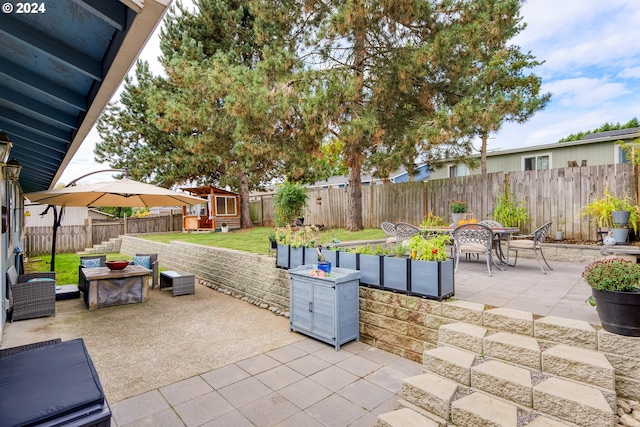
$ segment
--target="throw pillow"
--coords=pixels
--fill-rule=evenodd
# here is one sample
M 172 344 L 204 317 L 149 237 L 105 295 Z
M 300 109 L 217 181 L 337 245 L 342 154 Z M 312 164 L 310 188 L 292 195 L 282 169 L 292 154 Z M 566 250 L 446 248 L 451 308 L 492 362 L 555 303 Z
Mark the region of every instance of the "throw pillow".
M 133 260 L 133 264 L 142 266 L 148 269 L 152 269 L 151 268 L 150 256 L 134 256 Z
M 101 266 L 100 259 L 98 258 L 94 258 L 96 259 L 85 259 L 81 260 L 81 263 L 82 267 L 87 268 L 97 268 Z

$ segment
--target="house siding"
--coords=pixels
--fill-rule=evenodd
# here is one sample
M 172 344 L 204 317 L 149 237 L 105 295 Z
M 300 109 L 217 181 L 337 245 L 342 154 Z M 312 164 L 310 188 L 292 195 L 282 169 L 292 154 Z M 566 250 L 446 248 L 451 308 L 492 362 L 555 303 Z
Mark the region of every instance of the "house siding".
M 522 159 L 526 157 L 544 154 L 550 154 L 550 169 L 569 167 L 569 162 L 575 161 L 579 167 L 585 161 L 587 166 L 606 165 L 618 163 L 616 146 L 614 141 L 605 141 L 590 144 L 572 145 L 564 145 L 558 142 L 557 147 L 542 146 L 538 149 L 532 147 L 514 152 L 503 153 L 489 153 L 487 157 L 487 173 L 500 172 L 514 172 L 523 170 Z M 444 166 L 435 170 L 431 173 L 430 179 L 439 179 L 448 178 L 448 167 Z M 481 174 L 480 165 L 478 168 L 469 170 L 470 175 Z

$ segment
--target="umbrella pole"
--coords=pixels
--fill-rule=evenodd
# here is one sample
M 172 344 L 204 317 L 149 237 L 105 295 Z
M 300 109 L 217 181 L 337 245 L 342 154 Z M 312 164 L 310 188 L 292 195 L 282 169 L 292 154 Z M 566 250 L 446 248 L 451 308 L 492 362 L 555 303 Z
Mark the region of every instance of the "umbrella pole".
M 52 239 L 51 262 L 51 266 L 50 271 L 55 273 L 55 261 L 56 251 L 57 231 L 59 226 L 60 226 L 64 208 L 63 206 L 58 215 L 57 206 L 52 206 L 54 215 L 53 232 Z

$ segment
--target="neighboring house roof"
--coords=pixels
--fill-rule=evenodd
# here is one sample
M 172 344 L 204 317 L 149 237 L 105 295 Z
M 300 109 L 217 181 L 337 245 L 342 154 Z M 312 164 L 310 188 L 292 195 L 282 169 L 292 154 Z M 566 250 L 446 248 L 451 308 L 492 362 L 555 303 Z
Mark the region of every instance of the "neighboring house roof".
M 364 184 L 380 184 L 388 181 L 394 183 L 398 180 L 404 182 L 408 181 L 406 168 L 402 167 L 391 173 L 387 179 L 375 178 L 370 174 L 361 174 L 361 182 Z M 308 188 L 342 187 L 346 185 L 348 181 L 348 177 L 343 175 L 339 176 L 330 177 L 326 180 L 322 180 L 306 186 Z M 427 164 L 421 164 L 416 167 L 416 173 L 419 177 L 415 180 L 424 180 L 428 179 L 428 171 L 424 174 L 420 172 Z
M 205 197 L 210 194 L 223 195 L 229 195 L 238 196 L 238 193 L 233 192 L 213 186 L 203 186 L 201 187 L 185 188 L 181 188 L 181 190 L 185 191 L 193 195 L 201 197 Z M 207 202 L 204 198 L 203 203 Z
M 50 189 L 57 181 L 115 92 L 169 6 L 172 0 L 57 0 L 37 3 L 4 3 L 15 8 L 22 4 L 45 8 L 35 13 L 21 14 L 16 11 L 0 14 L 0 131 L 6 133 L 13 144 L 11 154 L 23 167 L 19 182 L 26 193 Z
M 553 149 L 564 147 L 577 146 L 591 144 L 601 142 L 605 142 L 615 141 L 623 139 L 629 139 L 640 138 L 640 127 L 590 134 L 580 140 L 567 142 L 558 142 L 547 144 L 523 147 L 511 149 L 503 150 L 488 151 L 486 156 L 493 156 L 517 153 L 522 153 L 536 151 L 547 151 Z M 475 153 L 470 157 L 479 157 L 480 153 Z

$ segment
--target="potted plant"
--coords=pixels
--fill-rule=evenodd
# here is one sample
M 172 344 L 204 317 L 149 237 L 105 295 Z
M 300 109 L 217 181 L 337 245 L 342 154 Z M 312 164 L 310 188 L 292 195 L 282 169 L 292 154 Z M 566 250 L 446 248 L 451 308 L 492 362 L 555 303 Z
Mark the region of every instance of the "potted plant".
M 226 233 L 229 231 L 228 224 L 226 222 L 222 222 L 224 223 L 221 223 L 221 232 Z
M 270 249 L 277 249 L 277 242 L 276 235 L 275 233 L 271 233 L 268 237 L 268 239 L 270 243 Z
M 602 324 L 603 330 L 620 335 L 640 337 L 640 264 L 635 263 L 621 258 L 609 258 L 596 261 L 588 265 L 582 273 L 584 280 L 591 286 L 597 312 Z
M 306 190 L 300 185 L 292 183 L 287 181 L 280 186 L 274 197 L 274 219 L 277 226 L 296 225 L 303 225 L 304 218 L 302 218 L 303 209 L 305 208 L 308 196 Z
M 468 210 L 468 204 L 463 201 L 452 201 L 449 205 L 449 209 L 452 215 L 452 221 L 454 226 L 457 226 L 459 221 L 463 219 Z
M 608 188 L 604 189 L 603 196 L 590 202 L 583 207 L 580 212 L 580 216 L 589 216 L 591 220 L 595 223 L 598 229 L 609 228 L 616 243 L 621 244 L 626 243 L 628 234 L 627 224 L 637 233 L 638 221 L 638 208 L 627 195 L 620 197 L 614 195 L 609 192 Z M 626 215 L 620 213 L 625 211 Z
M 494 220 L 506 227 L 515 227 L 519 228 L 527 223 L 527 211 L 524 202 L 518 200 L 516 196 L 507 191 L 504 195 L 498 195 L 493 214 Z
M 450 241 L 450 235 L 442 234 L 425 239 L 422 235 L 415 235 L 408 239 L 407 243 L 410 250 L 410 280 L 409 293 L 411 294 L 435 298 L 439 300 L 454 295 L 454 261 L 449 256 L 446 246 Z

